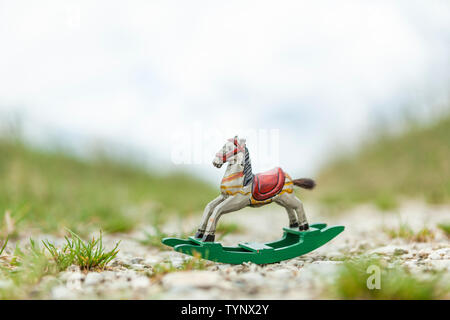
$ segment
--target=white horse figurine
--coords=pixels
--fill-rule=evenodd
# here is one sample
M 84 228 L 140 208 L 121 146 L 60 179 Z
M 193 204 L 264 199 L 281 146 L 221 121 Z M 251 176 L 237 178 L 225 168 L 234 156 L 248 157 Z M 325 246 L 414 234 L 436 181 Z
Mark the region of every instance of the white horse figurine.
M 307 221 L 302 202 L 296 197 L 293 191 L 293 185 L 308 189 L 313 189 L 316 183 L 310 179 L 298 179 L 292 180 L 291 177 L 280 168 L 275 168 L 267 172 L 254 175 L 252 172 L 251 163 L 248 150 L 245 144 L 247 140 L 236 137 L 228 140 L 222 148 L 216 155 L 213 161 L 213 165 L 219 168 L 228 161 L 228 166 L 226 170 L 220 186 L 221 194 L 207 205 L 204 211 L 201 224 L 195 236 L 194 237 L 206 242 L 214 242 L 216 227 L 221 215 L 239 210 L 247 206 L 258 207 L 274 202 L 285 208 L 289 217 L 289 224 L 290 228 L 299 228 L 300 231 L 308 230 L 309 226 Z

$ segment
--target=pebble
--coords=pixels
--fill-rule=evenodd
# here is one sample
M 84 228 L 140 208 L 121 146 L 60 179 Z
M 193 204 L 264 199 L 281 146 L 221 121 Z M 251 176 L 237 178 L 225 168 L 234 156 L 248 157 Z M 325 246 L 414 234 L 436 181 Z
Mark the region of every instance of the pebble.
M 432 260 L 428 261 L 429 264 L 433 269 L 438 270 L 446 270 L 450 271 L 450 259 L 446 259 L 444 260 Z
M 69 288 L 75 290 L 81 290 L 81 285 L 85 278 L 85 277 L 82 273 L 78 271 L 79 272 L 72 272 L 68 274 L 66 280 L 68 289 Z
M 283 269 L 277 269 L 279 270 L 275 270 L 267 274 L 268 276 L 273 277 L 279 279 L 287 279 L 294 276 L 293 272 L 291 270 Z
M 190 288 L 198 288 L 207 289 L 213 287 L 219 286 L 222 279 L 219 274 L 215 272 L 205 271 L 188 271 L 184 272 L 178 272 L 170 273 L 166 275 L 162 278 L 162 283 L 164 287 L 169 288 L 177 287 Z
M 148 266 L 152 266 L 159 263 L 163 261 L 163 258 L 159 256 L 150 256 L 143 260 L 141 263 Z
M 139 264 L 141 264 L 144 260 L 145 259 L 140 257 L 136 257 L 131 259 L 130 258 L 130 263 L 134 265 Z
M 450 258 L 450 248 L 444 248 L 431 252 L 433 253 L 429 254 L 428 258 L 432 260 L 439 260 L 443 259 L 447 257 Z
M 376 248 L 368 252 L 371 254 L 391 255 L 400 255 L 408 253 L 408 250 L 405 249 L 398 246 L 391 245 L 387 245 L 382 247 Z
M 77 296 L 76 292 L 65 286 L 57 286 L 53 288 L 52 287 L 51 294 L 52 299 L 59 300 L 73 300 L 77 298 Z
M 142 289 L 147 287 L 150 285 L 150 281 L 147 277 L 143 276 L 139 276 L 134 278 L 133 279 L 131 282 L 131 287 L 134 289 Z
M 132 269 L 138 271 L 142 271 L 146 269 L 147 267 L 147 266 L 140 264 L 133 264 L 129 267 Z
M 333 251 L 331 252 L 326 254 L 326 257 L 331 260 L 336 260 L 343 259 L 345 256 L 341 253 L 337 251 Z
M 239 279 L 251 284 L 259 284 L 263 282 L 264 280 L 264 276 L 263 278 L 262 274 L 253 272 L 248 272 L 250 273 L 244 273 L 239 275 L 238 277 Z
M 89 286 L 94 286 L 100 283 L 104 280 L 104 277 L 102 273 L 94 272 L 89 272 L 85 278 L 84 281 L 84 285 Z

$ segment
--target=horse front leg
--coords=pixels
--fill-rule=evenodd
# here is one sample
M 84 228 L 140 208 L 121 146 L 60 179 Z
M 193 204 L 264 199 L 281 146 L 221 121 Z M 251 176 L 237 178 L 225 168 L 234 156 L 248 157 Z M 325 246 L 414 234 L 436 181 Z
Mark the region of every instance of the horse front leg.
M 214 242 L 215 238 L 215 233 L 217 226 L 217 224 L 222 214 L 236 211 L 241 209 L 245 207 L 249 204 L 249 197 L 244 195 L 239 194 L 237 195 L 228 197 L 214 208 L 213 212 L 210 217 L 202 241 L 209 242 Z
M 205 230 L 207 226 L 208 220 L 213 211 L 215 207 L 219 204 L 226 198 L 222 194 L 217 197 L 208 203 L 205 208 L 203 214 L 200 226 L 199 226 L 198 230 L 195 235 L 195 238 L 199 238 L 200 239 L 204 236 Z

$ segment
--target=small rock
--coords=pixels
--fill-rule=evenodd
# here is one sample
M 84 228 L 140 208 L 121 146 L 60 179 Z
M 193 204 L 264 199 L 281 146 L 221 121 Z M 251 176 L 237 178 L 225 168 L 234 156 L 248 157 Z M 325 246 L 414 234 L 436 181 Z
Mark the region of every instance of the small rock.
M 148 278 L 143 276 L 139 276 L 134 278 L 133 279 L 131 282 L 131 287 L 135 289 L 142 289 L 148 287 L 150 284 L 150 282 Z
M 387 245 L 389 246 L 385 246 L 371 250 L 369 253 L 373 254 L 388 255 L 401 255 L 409 252 L 405 249 L 401 248 L 397 246 L 391 245 Z
M 326 260 L 322 261 L 315 261 L 311 264 L 316 265 L 338 265 L 344 263 L 341 261 L 329 261 Z
M 78 272 L 80 271 L 80 267 L 76 265 L 73 265 L 69 266 L 66 270 L 66 271 L 71 272 Z
M 239 277 L 239 279 L 244 281 L 250 284 L 259 284 L 263 282 L 264 281 L 264 277 L 259 273 L 256 273 L 251 272 L 247 273 L 242 273 Z
M 293 277 L 293 275 L 294 275 L 292 271 L 285 269 L 277 269 L 279 270 L 275 270 L 267 274 L 270 275 L 272 277 L 280 279 L 287 279 Z
M 417 253 L 418 257 L 423 258 L 421 259 L 426 259 L 429 255 L 431 253 L 431 249 L 427 248 L 423 248 L 425 249 L 422 249 Z
M 130 262 L 124 259 L 114 259 L 111 263 L 110 265 L 113 267 L 124 267 L 128 268 L 131 264 Z
M 394 250 L 394 255 L 396 256 L 405 255 L 403 254 L 408 254 L 408 250 L 403 249 L 399 248 L 398 248 Z
M 446 259 L 444 260 L 432 260 L 428 261 L 432 268 L 438 270 L 450 270 L 450 259 Z
M 429 259 L 434 260 L 438 260 L 445 259 L 445 258 L 450 256 L 450 249 L 448 248 L 441 248 L 443 249 L 439 249 L 431 253 L 428 257 Z
M 129 267 L 132 269 L 137 271 L 141 271 L 145 270 L 146 266 L 145 266 L 141 264 L 133 264 Z
M 93 286 L 98 284 L 102 282 L 103 280 L 103 276 L 101 273 L 95 272 L 89 272 L 86 277 L 85 280 L 85 285 L 88 286 Z
M 176 268 L 180 267 L 182 266 L 184 262 L 184 258 L 180 257 L 172 257 L 170 260 L 171 264 Z
M 326 255 L 326 256 L 329 260 L 336 261 L 344 259 L 345 257 L 342 253 L 335 251 L 333 252 L 331 252 Z
M 162 283 L 164 287 L 169 288 L 181 287 L 186 288 L 200 288 L 205 289 L 213 287 L 218 286 L 222 280 L 220 276 L 216 272 L 204 271 L 188 271 L 186 272 L 177 272 L 168 274 L 162 278 Z
M 76 299 L 76 293 L 65 286 L 55 286 L 51 291 L 51 295 L 53 299 L 58 300 L 71 300 Z
M 163 259 L 162 257 L 156 256 L 152 256 L 148 257 L 144 260 L 141 263 L 145 265 L 152 266 L 162 261 Z
M 403 254 L 402 257 L 403 259 L 408 260 L 412 259 L 414 258 L 416 254 L 410 253 L 406 253 L 408 254 Z
M 141 264 L 144 260 L 143 258 L 139 257 L 134 257 L 136 258 L 132 258 L 130 261 L 131 264 Z
M 67 287 L 70 289 L 81 289 L 81 285 L 84 280 L 85 280 L 85 276 L 80 272 L 72 272 L 66 277 Z

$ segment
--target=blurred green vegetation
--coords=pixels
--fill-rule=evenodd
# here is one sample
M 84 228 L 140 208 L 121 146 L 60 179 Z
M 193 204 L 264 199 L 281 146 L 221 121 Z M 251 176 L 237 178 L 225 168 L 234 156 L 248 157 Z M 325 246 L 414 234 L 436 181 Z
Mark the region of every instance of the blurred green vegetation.
M 336 297 L 340 299 L 370 299 L 393 300 L 422 300 L 445 299 L 449 299 L 449 283 L 445 273 L 440 273 L 436 272 L 421 276 L 413 274 L 399 263 L 389 267 L 385 261 L 376 257 L 367 257 L 361 256 L 346 261 L 339 269 L 333 285 L 329 290 L 333 292 Z M 367 285 L 368 279 L 373 273 L 368 266 L 377 266 L 380 271 L 380 288 L 370 290 Z
M 101 231 L 99 238 L 92 237 L 90 241 L 85 241 L 69 230 L 70 236 L 65 236 L 66 242 L 62 249 L 57 248 L 51 241 L 43 240 L 41 246 L 30 237 L 28 246 L 22 247 L 17 243 L 14 252 L 3 255 L 0 249 L 0 279 L 4 282 L 0 289 L 0 300 L 13 299 L 45 298 L 51 289 L 58 281 L 55 277 L 58 273 L 65 270 L 72 265 L 78 265 L 83 271 L 92 270 L 102 271 L 113 258 L 117 255 L 119 242 L 111 251 L 106 251 L 103 244 Z M 36 290 L 37 285 L 41 290 Z M 6 246 L 6 240 L 3 246 Z
M 218 193 L 211 186 L 186 174 L 174 173 L 164 176 L 156 174 L 138 166 L 104 158 L 90 161 L 81 160 L 64 152 L 36 150 L 19 141 L 0 138 L 0 238 L 4 238 L 8 233 L 12 236 L 22 229 L 35 228 L 42 232 L 64 232 L 64 228 L 69 228 L 80 234 L 85 234 L 91 230 L 101 229 L 110 232 L 126 232 L 142 224 L 151 224 L 155 221 L 162 221 L 169 214 L 187 215 L 201 211 L 206 203 Z
M 440 223 L 438 226 L 449 238 L 450 236 L 450 222 L 442 222 L 444 223 Z
M 415 232 L 407 223 L 400 223 L 399 227 L 384 227 L 383 230 L 391 239 L 400 238 L 407 240 L 415 242 L 427 242 L 434 239 L 435 237 L 433 230 L 427 227 L 424 227 L 419 230 Z
M 356 154 L 350 154 L 340 155 L 320 172 L 318 176 L 318 187 L 312 196 L 317 198 L 323 203 L 336 208 L 342 208 L 358 203 L 371 202 L 384 211 L 397 207 L 399 199 L 403 197 L 420 198 L 432 204 L 450 203 L 450 116 L 445 116 L 433 124 L 426 126 L 422 126 L 416 123 L 411 123 L 408 129 L 401 134 L 393 135 L 381 132 L 375 133 L 373 138 L 362 145 Z

